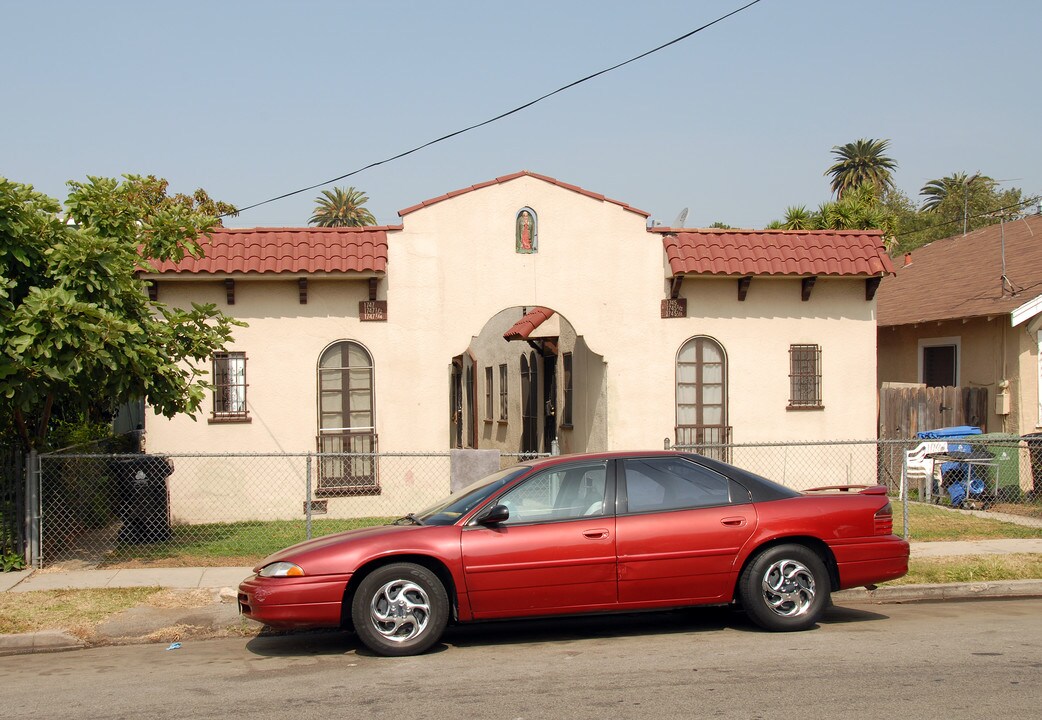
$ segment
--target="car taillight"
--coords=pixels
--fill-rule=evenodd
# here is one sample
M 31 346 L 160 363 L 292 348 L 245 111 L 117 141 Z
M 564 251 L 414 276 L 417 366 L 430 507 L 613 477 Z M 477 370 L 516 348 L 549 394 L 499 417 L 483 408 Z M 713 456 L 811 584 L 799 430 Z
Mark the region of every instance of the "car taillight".
M 889 535 L 893 533 L 893 514 L 891 505 L 889 502 L 878 510 L 874 516 L 874 530 L 876 535 Z

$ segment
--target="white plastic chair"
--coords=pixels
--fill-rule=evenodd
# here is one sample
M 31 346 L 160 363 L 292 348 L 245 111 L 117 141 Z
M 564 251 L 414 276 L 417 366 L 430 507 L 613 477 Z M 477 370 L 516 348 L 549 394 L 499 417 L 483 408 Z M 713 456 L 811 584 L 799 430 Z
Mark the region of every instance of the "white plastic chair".
M 905 452 L 904 473 L 905 477 L 902 486 L 902 500 L 908 500 L 908 489 L 914 481 L 919 491 L 919 498 L 928 502 L 932 501 L 933 484 L 936 467 L 934 459 L 926 456 L 935 453 L 948 451 L 948 443 L 944 441 L 924 441 L 913 450 Z

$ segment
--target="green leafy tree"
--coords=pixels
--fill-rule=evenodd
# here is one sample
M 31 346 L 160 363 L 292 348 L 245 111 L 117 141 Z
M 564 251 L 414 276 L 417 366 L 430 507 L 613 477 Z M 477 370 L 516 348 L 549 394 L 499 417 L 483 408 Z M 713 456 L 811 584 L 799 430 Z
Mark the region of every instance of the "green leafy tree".
M 928 181 L 919 192 L 925 199 L 921 209 L 916 209 L 906 197 L 903 203 L 889 201 L 898 219 L 896 252 L 906 252 L 934 241 L 1019 217 L 1030 201 L 1019 188 L 1001 189 L 996 182 L 986 175 L 956 172 L 943 178 Z
M 971 175 L 961 172 L 957 172 L 947 176 L 927 182 L 920 191 L 920 195 L 924 197 L 922 211 L 936 211 L 950 196 L 960 200 L 968 201 L 971 186 L 975 191 L 979 186 L 985 186 L 989 189 L 994 188 L 995 182 L 992 178 L 982 175 L 978 172 Z
M 837 198 L 842 198 L 845 193 L 859 186 L 869 185 L 877 197 L 894 188 L 892 173 L 897 167 L 897 163 L 885 154 L 889 145 L 890 140 L 860 139 L 841 146 L 834 146 L 832 151 L 836 161 L 824 174 L 832 177 L 831 188 Z
M 713 229 L 733 229 L 733 227 L 721 221 L 717 221 L 708 226 Z
M 65 206 L 27 186 L 0 177 L 0 415 L 14 426 L 26 447 L 43 448 L 56 408 L 71 416 L 104 402 L 110 405 L 143 397 L 160 414 L 195 413 L 205 396 L 204 363 L 231 340 L 232 326 L 242 324 L 228 318 L 211 305 L 195 305 L 187 311 L 150 302 L 138 273 L 150 260 L 182 260 L 186 254 L 201 256 L 198 240 L 218 224 L 212 212 L 222 207 L 200 191 L 193 196 L 167 196 L 165 180 L 128 175 L 122 180 L 91 177 L 85 182 L 71 182 Z
M 321 227 L 358 227 L 376 225 L 375 217 L 364 205 L 369 199 L 365 193 L 353 187 L 349 187 L 345 189 L 341 188 L 336 188 L 332 191 L 325 190 L 316 200 L 316 208 L 308 223 Z

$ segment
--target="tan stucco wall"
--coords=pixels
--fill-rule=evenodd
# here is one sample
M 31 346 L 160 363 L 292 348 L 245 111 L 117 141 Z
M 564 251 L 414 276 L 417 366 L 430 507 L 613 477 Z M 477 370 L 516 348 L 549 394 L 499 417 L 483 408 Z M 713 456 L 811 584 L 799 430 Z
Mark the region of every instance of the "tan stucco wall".
M 959 338 L 959 385 L 988 388 L 987 431 L 992 432 L 1022 433 L 1034 431 L 1038 420 L 1037 341 L 1026 327 L 1010 327 L 1009 315 L 999 315 L 990 319 L 984 318 L 924 324 L 885 327 L 878 330 L 878 382 L 920 382 L 919 367 L 920 341 L 941 338 Z M 1006 416 L 995 414 L 995 400 L 1002 380 L 1009 381 L 1010 414 Z
M 243 278 L 236 282 L 236 305 L 226 305 L 222 282 L 160 282 L 160 299 L 166 303 L 211 302 L 250 325 L 237 330 L 230 350 L 246 351 L 250 424 L 216 425 L 184 418 L 147 420 L 147 444 L 153 451 L 260 452 L 314 450 L 316 427 L 316 361 L 327 344 L 349 338 L 368 347 L 375 364 L 376 421 L 380 451 L 446 451 L 450 435 L 449 398 L 450 364 L 502 309 L 543 304 L 566 317 L 588 357 L 603 356 L 597 368 L 576 367 L 576 386 L 593 406 L 584 409 L 591 427 L 604 427 L 604 449 L 660 448 L 675 432 L 675 356 L 685 341 L 699 334 L 713 337 L 726 349 L 728 363 L 729 417 L 735 442 L 875 438 L 876 399 L 874 302 L 864 300 L 864 279 L 819 278 L 809 301 L 802 302 L 800 279 L 754 278 L 745 302 L 737 301 L 737 279 L 687 278 L 682 286 L 689 318 L 660 319 L 660 301 L 665 297 L 667 269 L 660 235 L 646 232 L 644 217 L 620 207 L 525 176 L 415 210 L 403 218 L 404 230 L 389 233 L 388 276 L 379 283 L 378 297 L 388 301 L 388 322 L 358 322 L 358 302 L 368 296 L 366 281 L 310 279 L 308 304 L 299 305 L 296 276 L 274 281 Z M 824 410 L 789 411 L 789 344 L 814 343 L 822 347 Z M 522 206 L 534 207 L 539 219 L 538 254 L 515 253 L 514 217 Z M 483 402 L 483 363 L 479 358 L 479 403 Z M 330 498 L 330 514 L 343 503 Z

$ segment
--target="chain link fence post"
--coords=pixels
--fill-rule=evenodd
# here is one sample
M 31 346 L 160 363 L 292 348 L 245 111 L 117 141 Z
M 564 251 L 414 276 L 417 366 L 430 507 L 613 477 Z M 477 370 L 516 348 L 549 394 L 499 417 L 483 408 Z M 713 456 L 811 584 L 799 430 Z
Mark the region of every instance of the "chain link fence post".
M 25 508 L 26 565 L 30 567 L 42 568 L 41 545 L 41 536 L 42 532 L 41 521 L 41 481 L 40 458 L 37 450 L 30 450 L 26 467 Z
M 309 451 L 306 456 L 306 469 L 305 473 L 306 479 L 306 493 L 305 512 L 306 520 L 305 524 L 306 540 L 312 539 L 312 456 Z

